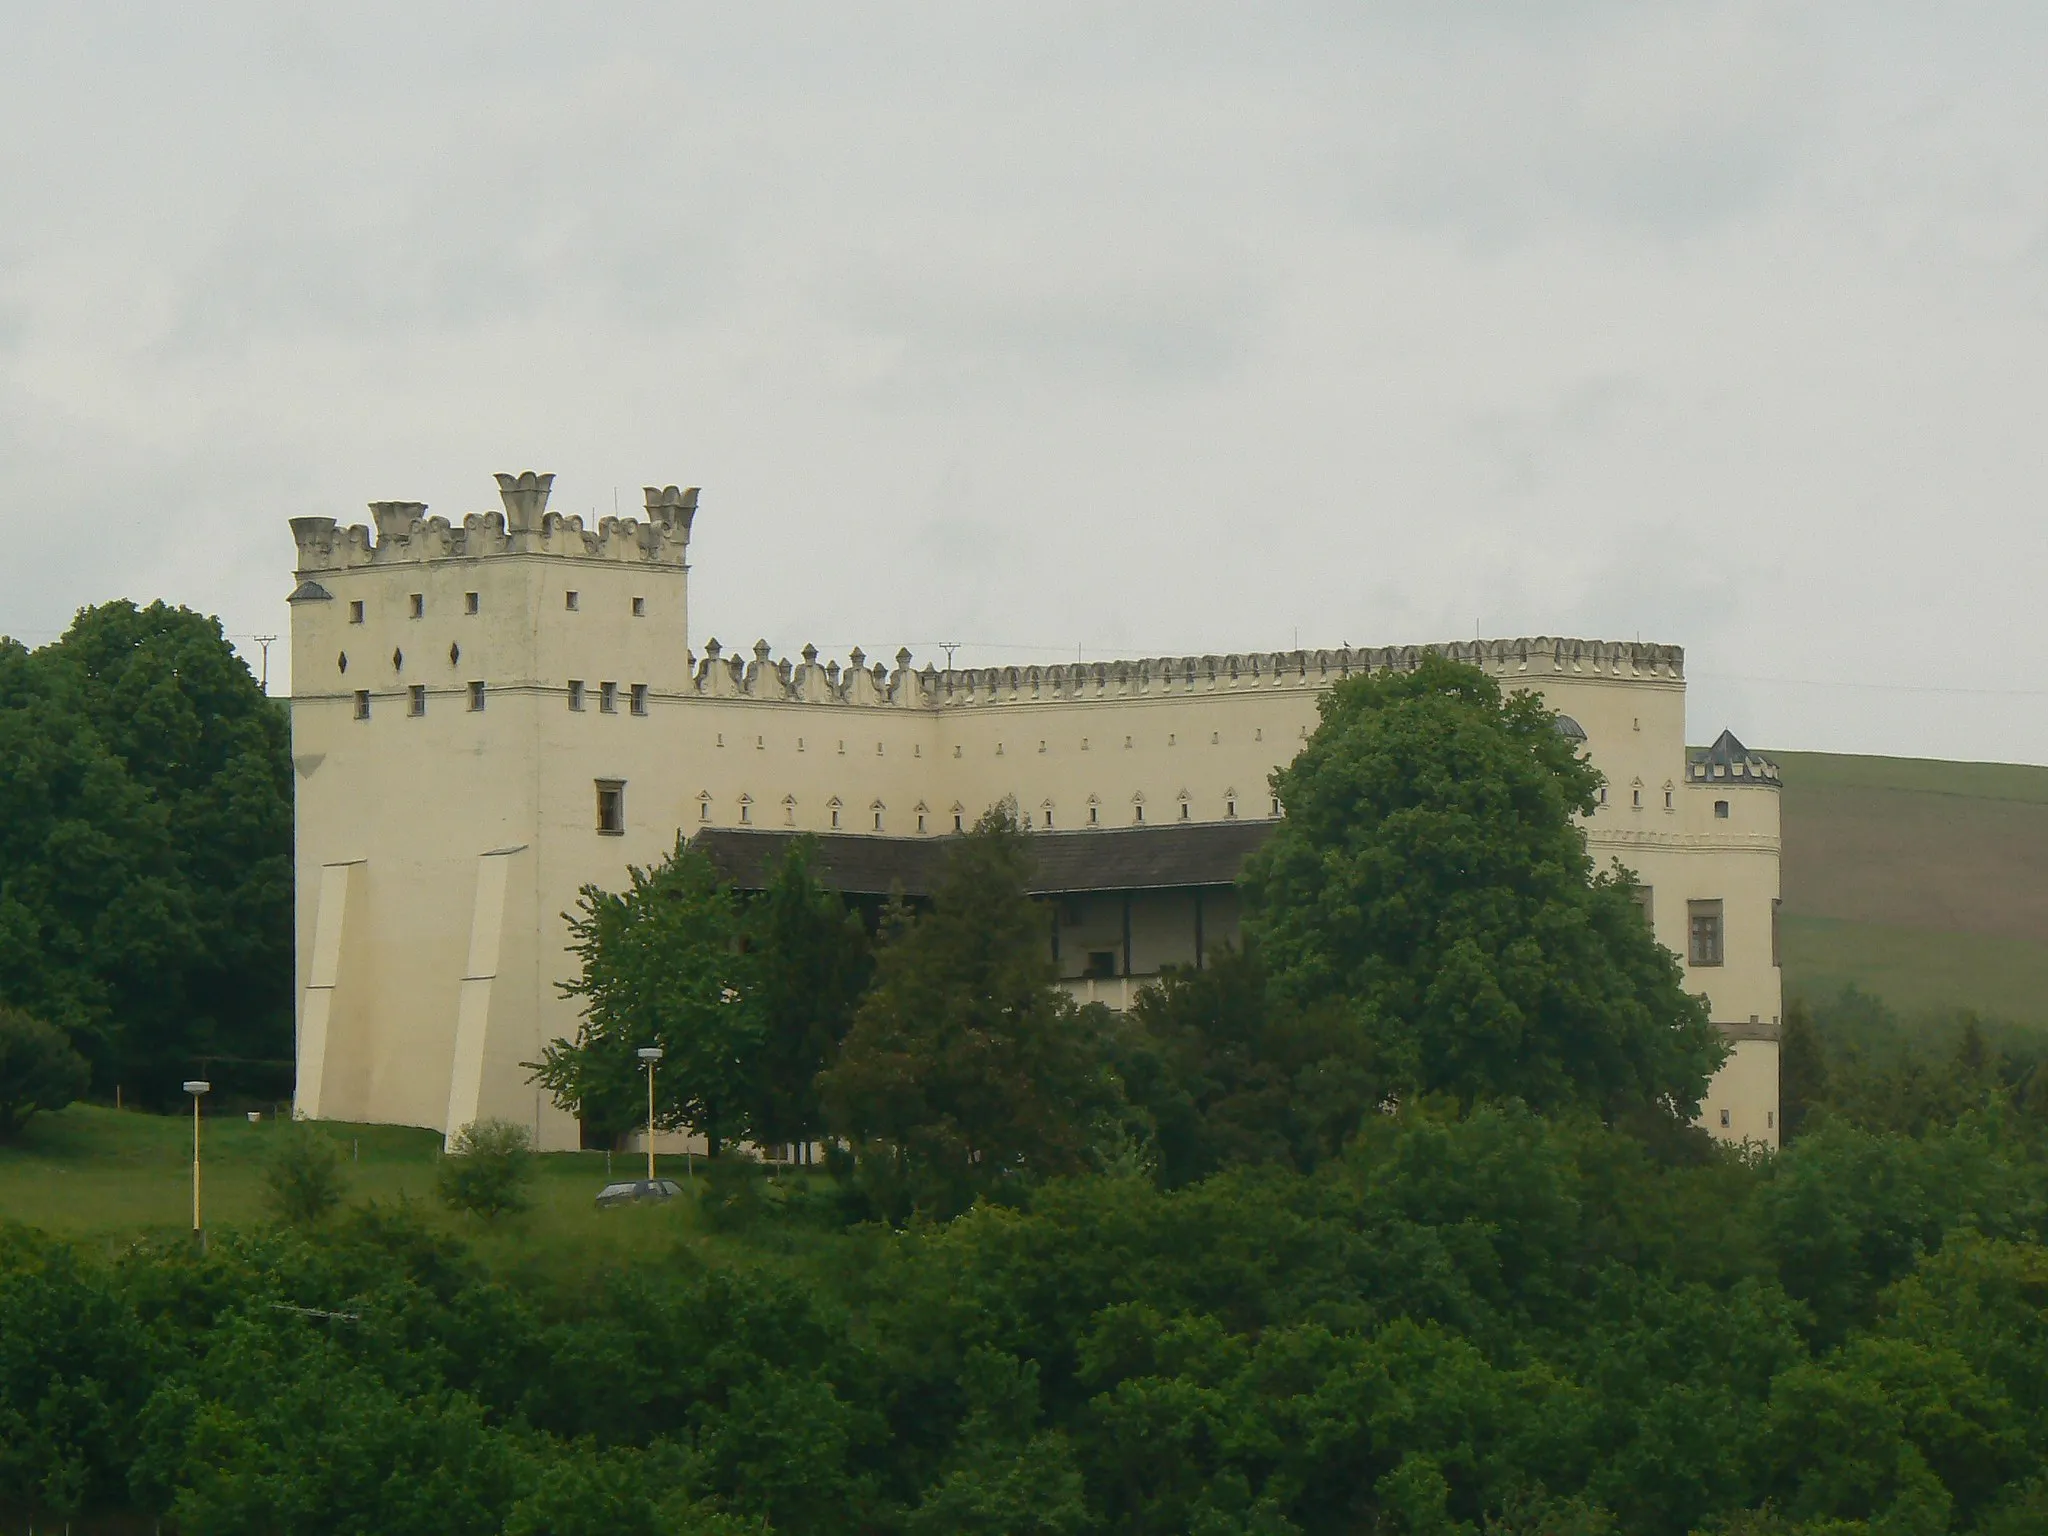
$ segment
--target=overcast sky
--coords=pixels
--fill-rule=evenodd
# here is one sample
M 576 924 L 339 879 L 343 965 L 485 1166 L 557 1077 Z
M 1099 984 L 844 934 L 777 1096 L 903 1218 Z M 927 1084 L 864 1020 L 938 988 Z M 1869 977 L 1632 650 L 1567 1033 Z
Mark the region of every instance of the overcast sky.
M 492 471 L 554 470 L 558 510 L 633 509 L 643 484 L 700 484 L 691 639 L 935 655 L 945 639 L 976 663 L 1555 633 L 1684 644 L 1695 742 L 1728 726 L 1756 746 L 2048 762 L 2047 482 L 2048 12 L 2038 5 L 1075 5 L 431 5 L 110 7 L 13 0 L 0 81 L 0 631 L 43 642 L 84 603 L 159 596 L 219 614 L 237 639 L 287 630 L 292 514 L 368 521 L 366 501 L 420 498 L 451 518 L 497 506 Z

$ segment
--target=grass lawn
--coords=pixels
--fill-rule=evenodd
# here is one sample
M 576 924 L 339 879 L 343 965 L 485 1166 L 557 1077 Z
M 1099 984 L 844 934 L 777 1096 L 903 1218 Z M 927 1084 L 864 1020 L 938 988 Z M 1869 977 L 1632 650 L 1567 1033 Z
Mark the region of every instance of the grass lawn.
M 1821 1002 L 1837 997 L 1848 984 L 1878 997 L 1897 1012 L 1908 1016 L 1966 1008 L 2016 1024 L 2048 1027 L 2048 946 L 1994 935 L 1949 932 L 1786 915 L 1781 922 L 1781 939 L 1786 995 Z
M 592 1200 L 606 1180 L 606 1157 L 601 1151 L 539 1155 L 531 1212 L 489 1224 L 448 1211 L 433 1196 L 441 1138 L 434 1132 L 402 1127 L 322 1123 L 313 1130 L 333 1138 L 344 1156 L 350 1203 L 412 1201 L 438 1225 L 467 1239 L 494 1269 L 582 1272 L 638 1257 L 660 1257 L 691 1237 L 698 1225 L 695 1201 L 599 1212 Z M 191 1229 L 191 1118 L 76 1105 L 59 1113 L 35 1117 L 17 1143 L 0 1146 L 0 1222 L 16 1222 L 88 1243 L 115 1246 L 141 1238 L 172 1237 Z M 202 1130 L 204 1212 L 208 1229 L 267 1223 L 262 1178 L 263 1163 L 284 1127 L 268 1119 L 256 1125 L 239 1116 L 207 1119 Z M 645 1172 L 642 1158 L 620 1154 L 612 1162 L 621 1179 Z M 664 1160 L 661 1171 L 682 1181 L 686 1170 L 680 1160 Z

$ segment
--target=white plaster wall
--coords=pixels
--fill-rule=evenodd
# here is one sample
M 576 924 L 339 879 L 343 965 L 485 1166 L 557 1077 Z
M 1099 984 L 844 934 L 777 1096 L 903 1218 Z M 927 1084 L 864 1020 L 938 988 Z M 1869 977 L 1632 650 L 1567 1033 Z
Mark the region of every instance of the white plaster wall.
M 681 561 L 636 562 L 612 539 L 613 558 L 529 552 L 423 560 L 375 559 L 304 571 L 334 597 L 293 603 L 293 738 L 297 762 L 299 995 L 304 1007 L 322 866 L 358 859 L 318 1106 L 323 1117 L 445 1125 L 482 854 L 522 847 L 508 869 L 478 1098 L 479 1112 L 535 1124 L 545 1146 L 574 1146 L 576 1127 L 525 1081 L 525 1067 L 549 1039 L 574 1033 L 577 1011 L 557 990 L 573 970 L 564 915 L 587 882 L 612 889 L 702 825 L 829 830 L 836 801 L 842 831 L 898 835 L 943 834 L 1008 794 L 1038 827 L 1083 828 L 1091 799 L 1102 827 L 1171 823 L 1269 816 L 1269 778 L 1314 728 L 1321 678 L 1283 672 L 1054 687 L 999 681 L 969 702 L 927 698 L 918 678 L 855 673 L 842 703 L 821 668 L 794 665 L 795 701 L 747 653 L 736 681 L 727 658 L 692 672 Z M 1586 827 L 1596 861 L 1618 857 L 1654 887 L 1657 936 L 1683 956 L 1688 897 L 1725 901 L 1727 965 L 1686 973 L 1722 1024 L 1775 1023 L 1781 1010 L 1768 923 L 1777 888 L 1776 792 L 1686 785 L 1683 681 L 1657 671 L 1554 666 L 1540 649 L 1529 662 L 1502 651 L 1490 666 L 1507 688 L 1534 688 L 1587 729 L 1589 750 L 1614 787 Z M 1133 970 L 1192 962 L 1192 896 L 1140 901 L 1132 919 Z M 1775 1118 L 1775 1042 L 1749 1040 L 1710 1100 L 1710 1130 L 1724 1099 L 1748 1119 Z M 1123 953 L 1120 903 L 1096 897 L 1080 930 L 1061 932 L 1062 973 L 1077 976 L 1090 948 Z M 1237 938 L 1235 894 L 1208 894 L 1203 925 L 1210 952 Z M 594 785 L 600 778 L 625 784 L 625 835 L 597 831 Z M 354 688 L 373 690 L 372 718 L 352 718 Z M 407 715 L 407 688 L 429 687 L 426 715 Z M 648 714 L 630 713 L 631 684 L 648 685 Z M 603 681 L 619 684 L 616 714 L 598 708 Z M 470 680 L 486 682 L 486 709 L 468 709 Z M 569 680 L 585 683 L 585 708 L 569 709 Z M 1728 821 L 1711 816 L 1715 798 L 1732 802 Z M 347 622 L 353 599 L 365 602 L 365 622 Z

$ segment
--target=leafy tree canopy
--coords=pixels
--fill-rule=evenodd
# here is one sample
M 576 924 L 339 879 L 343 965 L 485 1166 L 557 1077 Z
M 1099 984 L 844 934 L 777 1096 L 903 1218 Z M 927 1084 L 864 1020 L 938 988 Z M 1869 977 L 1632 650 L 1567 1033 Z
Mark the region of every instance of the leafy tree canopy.
M 1030 868 L 1027 840 L 1007 803 L 984 814 L 970 834 L 950 844 L 929 911 L 896 914 L 839 1060 L 820 1081 L 828 1123 L 859 1150 L 865 1176 L 886 1208 L 951 1214 L 981 1195 L 1034 1179 L 1086 1169 L 1115 1129 L 1123 1095 L 1108 1062 L 1106 1011 L 1079 1008 L 1054 983 L 1046 911 L 1026 895 Z
M 1273 778 L 1287 817 L 1247 870 L 1248 942 L 1261 952 L 1278 1005 L 1310 1014 L 1326 1010 L 1351 1023 L 1369 1042 L 1386 1093 L 1518 1098 L 1543 1110 L 1581 1105 L 1610 1118 L 1646 1107 L 1689 1121 L 1722 1054 L 1700 1001 L 1684 994 L 1675 958 L 1655 943 L 1635 904 L 1627 871 L 1594 872 L 1576 816 L 1592 812 L 1600 777 L 1555 728 L 1555 715 L 1530 694 L 1507 695 L 1481 671 L 1430 654 L 1414 671 L 1347 679 L 1320 700 L 1321 724 L 1299 756 Z
M 0 997 L 63 1028 L 89 1060 L 100 1092 L 122 1084 L 134 1100 L 166 1103 L 201 1062 L 218 1062 L 217 1078 L 251 1092 L 278 1092 L 290 1078 L 291 788 L 286 719 L 230 648 L 216 620 L 158 603 L 144 609 L 122 602 L 82 611 L 65 637 L 34 652 L 0 640 Z

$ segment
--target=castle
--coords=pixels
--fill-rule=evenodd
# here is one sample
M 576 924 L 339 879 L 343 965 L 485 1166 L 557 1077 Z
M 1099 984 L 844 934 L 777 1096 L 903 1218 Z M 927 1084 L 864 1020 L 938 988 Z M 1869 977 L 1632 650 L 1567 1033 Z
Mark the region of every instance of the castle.
M 1508 689 L 1538 690 L 1606 776 L 1608 788 L 1584 828 L 1593 857 L 1636 870 L 1645 915 L 1733 1048 L 1701 1111 L 1714 1135 L 1776 1146 L 1781 992 L 1776 950 L 1780 818 L 1776 768 L 1726 734 L 1704 751 L 1685 747 L 1683 652 L 1677 646 L 1537 639 L 965 669 L 822 659 L 689 648 L 686 559 L 698 492 L 648 488 L 644 518 L 581 519 L 547 511 L 551 475 L 497 476 L 504 509 L 448 521 L 415 502 L 372 502 L 373 529 L 316 516 L 291 519 L 298 564 L 292 607 L 292 751 L 296 771 L 297 1108 L 304 1116 L 456 1129 L 484 1115 L 528 1123 L 543 1149 L 577 1147 L 579 1125 L 542 1096 L 522 1064 L 577 1027 L 565 917 L 582 886 L 622 887 L 628 865 L 658 863 L 684 829 L 744 886 L 796 832 L 820 835 L 825 877 L 851 895 L 920 890 L 940 840 L 1007 795 L 1030 824 L 1062 985 L 1118 1008 L 1165 967 L 1202 964 L 1238 934 L 1236 871 L 1282 813 L 1268 782 L 1314 729 L 1318 692 L 1345 675 L 1412 666 L 1430 648 L 1481 667 Z

